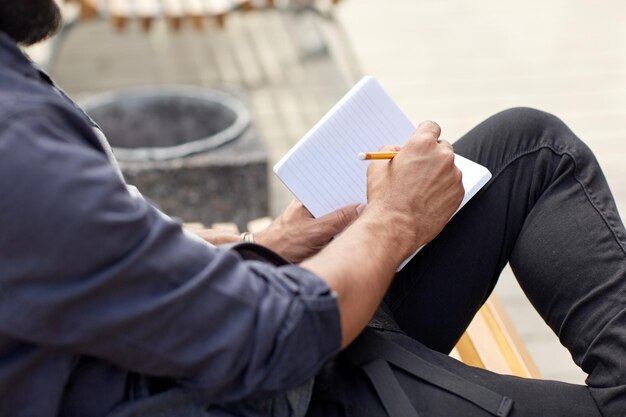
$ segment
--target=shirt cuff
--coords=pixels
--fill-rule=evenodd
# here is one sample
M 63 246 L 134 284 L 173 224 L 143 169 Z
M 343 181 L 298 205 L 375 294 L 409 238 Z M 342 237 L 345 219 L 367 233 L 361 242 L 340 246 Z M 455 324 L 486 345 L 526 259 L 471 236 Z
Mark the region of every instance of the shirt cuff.
M 339 309 L 337 295 L 331 289 L 325 281 L 313 273 L 296 265 L 286 265 L 277 268 L 261 262 L 251 261 L 251 267 L 260 275 L 277 277 L 272 284 L 280 286 L 280 291 L 285 291 L 291 293 L 294 301 L 288 316 L 284 322 L 278 340 L 282 345 L 283 354 L 281 359 L 283 372 L 279 372 L 275 382 L 266 386 L 271 392 L 275 389 L 282 390 L 299 385 L 315 375 L 323 365 L 340 351 L 342 338 Z

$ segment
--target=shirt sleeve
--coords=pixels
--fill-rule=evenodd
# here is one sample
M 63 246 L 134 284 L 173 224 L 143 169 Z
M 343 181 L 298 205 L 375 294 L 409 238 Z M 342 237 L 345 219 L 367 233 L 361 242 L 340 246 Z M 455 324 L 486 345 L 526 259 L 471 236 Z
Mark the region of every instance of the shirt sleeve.
M 311 377 L 340 347 L 341 336 L 337 299 L 322 279 L 295 265 L 279 267 L 256 261 L 244 261 L 235 251 L 211 247 L 186 235 L 179 223 L 162 215 L 144 199 L 131 196 L 103 153 L 89 144 L 67 120 L 74 116 L 70 111 L 30 112 L 0 123 L 0 282 L 0 333 L 46 348 L 61 349 L 106 360 L 122 368 L 152 376 L 170 377 L 201 391 L 206 399 L 224 402 L 278 393 Z

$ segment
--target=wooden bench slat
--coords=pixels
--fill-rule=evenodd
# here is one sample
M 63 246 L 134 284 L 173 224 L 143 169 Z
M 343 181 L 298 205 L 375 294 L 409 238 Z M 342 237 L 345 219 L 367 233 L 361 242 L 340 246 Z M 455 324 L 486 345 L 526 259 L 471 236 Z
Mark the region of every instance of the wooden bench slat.
M 458 343 L 456 349 L 461 360 L 468 365 L 484 368 L 498 373 L 530 378 L 541 378 L 541 374 L 511 323 L 496 295 L 494 293 L 479 311 Z
M 456 354 L 451 356 L 455 357 L 468 365 L 485 369 L 486 367 L 472 340 L 466 331 L 461 337 L 456 346 L 454 350 Z

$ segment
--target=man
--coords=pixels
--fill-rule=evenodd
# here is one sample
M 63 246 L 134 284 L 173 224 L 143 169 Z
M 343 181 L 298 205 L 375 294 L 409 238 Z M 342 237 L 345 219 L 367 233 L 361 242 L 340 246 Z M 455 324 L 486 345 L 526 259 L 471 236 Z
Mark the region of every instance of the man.
M 623 416 L 626 405 L 626 234 L 602 173 L 591 153 L 558 118 L 528 109 L 509 110 L 486 121 L 456 143 L 455 151 L 487 166 L 495 177 L 443 230 L 463 195 L 460 172 L 454 167 L 452 147 L 439 139 L 440 129 L 434 122 L 424 122 L 402 147 L 394 160 L 373 162 L 368 171 L 368 206 L 349 206 L 322 219 L 312 219 L 301 205 L 293 202 L 267 231 L 255 237 L 258 244 L 235 249 L 212 246 L 183 232 L 179 226 L 125 186 L 106 143 L 88 117 L 23 56 L 15 44 L 31 44 L 53 33 L 60 19 L 53 0 L 0 1 L 0 229 L 0 416 L 63 416 L 148 415 L 195 416 L 254 415 L 297 416 L 393 414 L 431 416 Z M 588 375 L 588 386 L 518 379 L 471 368 L 445 356 L 487 296 L 509 260 L 527 295 Z M 398 356 L 413 355 L 424 371 L 391 372 L 386 360 L 402 368 Z M 398 275 L 394 270 L 415 248 L 427 245 Z M 239 237 L 206 232 L 204 236 L 215 243 L 233 242 Z M 369 329 L 361 333 L 380 305 Z M 274 252 L 299 265 L 286 264 Z M 385 376 L 386 388 L 375 375 Z

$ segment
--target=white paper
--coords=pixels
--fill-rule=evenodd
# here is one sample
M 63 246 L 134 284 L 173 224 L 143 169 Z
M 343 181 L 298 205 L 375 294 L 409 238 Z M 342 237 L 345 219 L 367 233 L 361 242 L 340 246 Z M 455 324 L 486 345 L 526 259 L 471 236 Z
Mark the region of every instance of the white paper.
M 305 135 L 274 167 L 274 172 L 281 180 L 316 218 L 353 203 L 366 203 L 366 173 L 369 162 L 358 160 L 357 155 L 362 152 L 376 151 L 386 144 L 403 145 L 415 130 L 414 125 L 373 77 L 366 76 L 362 79 Z M 463 207 L 486 183 L 491 177 L 490 172 L 484 167 L 456 154 L 455 163 L 462 172 L 465 196 L 459 208 Z

